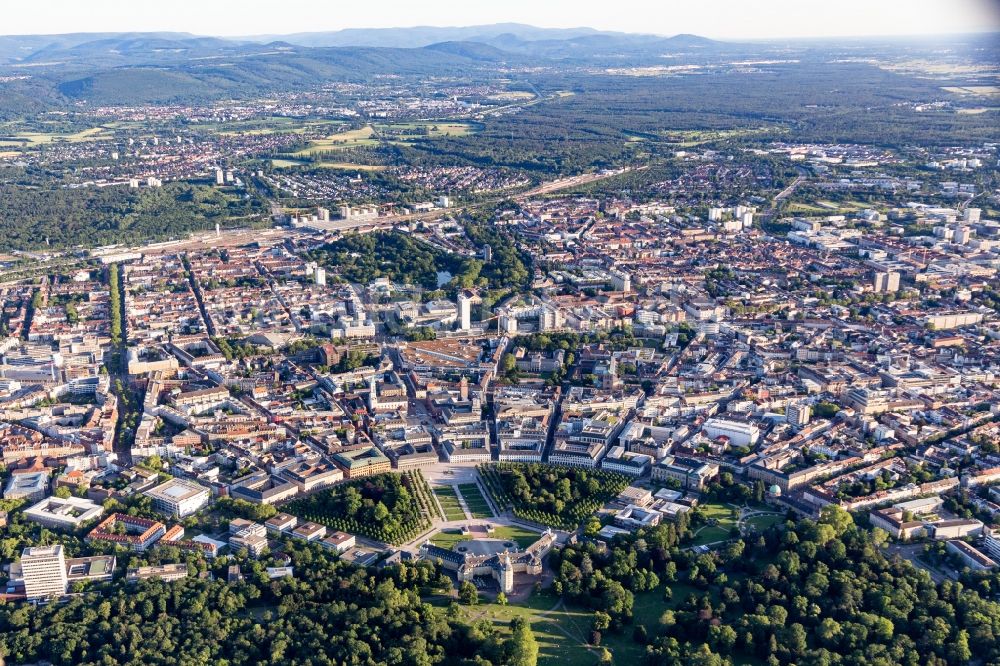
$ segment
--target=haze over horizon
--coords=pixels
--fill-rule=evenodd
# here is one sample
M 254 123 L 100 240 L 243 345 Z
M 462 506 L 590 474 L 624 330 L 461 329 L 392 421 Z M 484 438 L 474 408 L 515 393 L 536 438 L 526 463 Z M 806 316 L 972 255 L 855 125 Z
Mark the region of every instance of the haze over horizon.
M 237 37 L 362 29 L 486 25 L 511 22 L 546 28 L 578 28 L 584 25 L 597 30 L 666 35 L 690 33 L 718 39 L 752 39 L 935 35 L 1000 31 L 1000 3 L 990 0 L 890 0 L 883 2 L 845 0 L 834 5 L 816 0 L 708 0 L 694 5 L 677 3 L 653 9 L 640 0 L 620 0 L 612 17 L 603 3 L 590 0 L 574 3 L 570 12 L 562 2 L 537 3 L 515 0 L 500 6 L 433 0 L 416 4 L 394 0 L 380 5 L 377 13 L 368 5 L 341 5 L 327 16 L 309 0 L 287 0 L 279 5 L 262 0 L 204 3 L 182 0 L 172 3 L 173 11 L 166 15 L 157 5 L 137 5 L 124 12 L 120 2 L 108 0 L 80 3 L 73 0 L 45 0 L 6 7 L 2 35 L 56 34 L 86 32 L 179 32 L 226 37 Z

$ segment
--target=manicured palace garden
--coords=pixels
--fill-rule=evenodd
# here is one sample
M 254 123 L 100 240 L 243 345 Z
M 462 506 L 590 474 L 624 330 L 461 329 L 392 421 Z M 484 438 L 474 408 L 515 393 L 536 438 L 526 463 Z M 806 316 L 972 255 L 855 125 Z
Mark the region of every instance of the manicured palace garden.
M 349 481 L 289 503 L 284 509 L 304 520 L 312 521 L 334 529 L 367 537 L 391 544 L 401 544 L 412 539 L 431 526 L 431 519 L 439 515 L 425 479 L 419 471 L 408 471 L 401 474 L 386 473 Z
M 614 498 L 629 485 L 631 479 L 625 475 L 604 471 L 525 463 L 490 463 L 478 466 L 480 477 L 497 507 L 510 509 L 514 515 L 521 519 L 560 529 L 575 530 L 607 502 Z

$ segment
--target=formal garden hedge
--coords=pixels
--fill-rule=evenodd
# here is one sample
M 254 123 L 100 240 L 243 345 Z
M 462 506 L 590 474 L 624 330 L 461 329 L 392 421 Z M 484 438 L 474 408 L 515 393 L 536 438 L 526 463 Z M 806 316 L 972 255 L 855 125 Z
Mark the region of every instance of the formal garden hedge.
M 509 463 L 489 463 L 477 467 L 484 485 L 498 507 L 510 509 L 514 515 L 522 519 L 566 530 L 575 530 L 606 503 L 617 496 L 632 481 L 628 476 L 612 472 L 541 464 Z
M 334 529 L 392 544 L 401 544 L 412 539 L 431 526 L 430 518 L 436 514 L 427 483 L 419 471 L 408 471 L 402 474 L 386 473 L 349 481 L 292 502 L 285 507 L 286 511 L 302 519 L 322 524 Z

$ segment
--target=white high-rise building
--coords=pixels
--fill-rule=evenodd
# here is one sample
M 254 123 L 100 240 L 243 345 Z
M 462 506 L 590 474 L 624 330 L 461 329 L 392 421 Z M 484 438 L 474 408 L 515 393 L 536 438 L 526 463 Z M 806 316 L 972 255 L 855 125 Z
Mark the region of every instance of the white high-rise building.
M 980 222 L 981 214 L 981 209 L 977 208 L 968 208 L 964 210 L 963 217 L 963 221 L 970 224 L 975 224 Z
M 315 270 L 315 282 L 317 285 L 324 286 L 326 285 L 326 273 L 324 268 L 318 267 Z
M 225 176 L 224 171 L 220 168 L 215 168 L 215 181 L 216 185 L 224 185 L 225 181 Z
M 615 270 L 611 270 L 609 273 L 612 285 L 615 290 L 627 293 L 631 290 L 631 279 L 629 274 L 623 271 Z
M 741 218 L 743 229 L 750 229 L 753 225 L 753 219 L 754 213 L 749 211 L 742 214 Z
M 459 321 L 461 330 L 469 330 L 471 327 L 471 308 L 474 295 L 471 291 L 464 290 L 458 294 Z
M 964 245 L 968 243 L 971 238 L 972 230 L 967 226 L 962 225 L 956 228 L 953 241 L 955 244 Z
M 739 220 L 727 220 L 722 223 L 723 230 L 727 233 L 737 233 L 743 229 L 743 223 Z
M 21 566 L 25 589 L 26 599 L 31 600 L 42 599 L 53 596 L 60 596 L 66 593 L 68 583 L 64 550 L 61 544 L 56 545 L 26 548 L 22 551 Z
M 873 291 L 877 293 L 894 293 L 899 290 L 900 282 L 900 273 L 896 271 L 891 271 L 887 272 L 875 272 L 873 278 Z
M 800 427 L 808 424 L 811 417 L 811 407 L 807 404 L 789 404 L 786 408 L 786 420 L 789 425 Z

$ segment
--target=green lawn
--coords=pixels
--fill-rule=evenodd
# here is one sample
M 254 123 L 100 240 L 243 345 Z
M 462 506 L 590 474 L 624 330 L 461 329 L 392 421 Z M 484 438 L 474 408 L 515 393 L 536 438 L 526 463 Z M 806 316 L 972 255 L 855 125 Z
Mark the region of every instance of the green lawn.
M 458 488 L 468 507 L 469 511 L 474 518 L 493 518 L 494 514 L 491 510 L 488 503 L 475 483 L 471 484 L 460 484 Z
M 532 596 L 522 603 L 505 607 L 489 603 L 471 607 L 462 607 L 463 613 L 469 621 L 488 619 L 504 631 L 513 617 L 523 617 L 530 622 L 539 644 L 539 666 L 560 666 L 565 664 L 587 666 L 595 664 L 600 650 L 588 647 L 593 613 L 587 608 L 563 605 L 556 610 L 558 599 L 548 593 Z M 690 593 L 697 591 L 686 584 L 672 584 L 673 596 L 671 602 L 663 601 L 663 586 L 656 590 L 636 595 L 634 606 L 634 624 L 625 626 L 621 633 L 604 632 L 601 645 L 611 650 L 616 664 L 635 666 L 644 663 L 645 647 L 634 642 L 631 635 L 635 624 L 645 624 L 652 637 L 659 632 L 659 618 L 663 611 L 681 605 Z
M 447 521 L 463 520 L 467 517 L 458 500 L 456 492 L 452 486 L 433 486 L 433 492 L 438 499 Z
M 704 545 L 729 539 L 731 530 L 736 527 L 740 510 L 727 505 L 716 503 L 705 503 L 699 506 L 699 510 L 710 522 L 715 522 L 714 526 L 710 524 L 697 529 L 696 535 L 692 541 L 692 545 Z
M 602 638 L 602 646 L 607 647 L 612 653 L 616 664 L 639 664 L 643 662 L 646 647 L 635 642 L 632 633 L 635 626 L 641 624 L 645 625 L 650 636 L 656 636 L 660 630 L 659 619 L 665 610 L 675 608 L 684 603 L 690 594 L 698 594 L 698 590 L 691 586 L 683 583 L 675 583 L 669 586 L 673 589 L 670 602 L 664 600 L 665 585 L 651 591 L 635 594 L 633 609 L 633 624 L 625 626 L 621 633 L 605 632 Z M 590 627 L 586 626 L 588 637 Z
M 469 623 L 485 619 L 490 621 L 506 636 L 511 619 L 519 617 L 529 620 L 539 646 L 538 666 L 592 666 L 597 660 L 600 649 L 588 647 L 593 612 L 586 608 L 562 604 L 549 592 L 532 596 L 517 605 L 500 606 L 494 603 L 481 603 L 475 606 L 461 606 L 462 617 Z M 645 663 L 645 647 L 633 641 L 632 634 L 634 627 L 640 623 L 646 626 L 650 636 L 655 636 L 660 632 L 659 619 L 664 610 L 676 608 L 685 602 L 690 594 L 704 594 L 691 586 L 681 583 L 672 583 L 672 600 L 664 601 L 664 585 L 655 590 L 635 595 L 633 623 L 625 626 L 620 633 L 604 632 L 601 645 L 612 652 L 615 665 L 638 666 Z M 763 662 L 752 657 L 735 655 L 732 662 L 739 666 L 755 666 Z M 709 592 L 714 604 L 720 602 L 714 590 Z M 438 603 L 433 603 L 443 611 L 447 600 L 443 599 Z
M 504 634 L 508 634 L 510 621 L 516 617 L 522 617 L 529 621 L 539 646 L 538 666 L 590 666 L 595 663 L 599 652 L 589 650 L 584 643 L 589 632 L 590 613 L 582 610 L 560 610 L 549 612 L 559 601 L 547 594 L 533 596 L 521 604 L 504 606 L 485 602 L 473 607 L 462 606 L 463 615 L 469 623 L 484 619 L 489 620 Z
M 508 527 L 502 526 L 497 526 L 494 531 L 488 538 L 515 541 L 521 549 L 526 548 L 539 539 L 539 533 L 515 526 Z M 462 534 L 457 530 L 448 530 L 439 532 L 431 537 L 430 541 L 435 545 L 449 549 L 453 548 L 456 544 L 475 539 L 472 535 Z
M 761 516 L 757 516 L 747 519 L 744 524 L 748 530 L 752 528 L 761 533 L 773 525 L 784 523 L 784 516 L 766 515 Z

